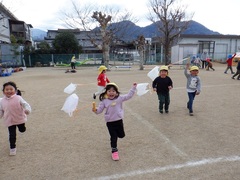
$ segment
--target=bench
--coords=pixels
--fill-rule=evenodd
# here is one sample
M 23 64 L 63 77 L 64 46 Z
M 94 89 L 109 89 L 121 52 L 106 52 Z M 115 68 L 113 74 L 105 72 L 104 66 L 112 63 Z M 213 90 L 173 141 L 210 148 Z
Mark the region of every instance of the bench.
M 131 66 L 115 66 L 116 70 L 123 69 L 125 69 L 130 70 L 131 68 Z

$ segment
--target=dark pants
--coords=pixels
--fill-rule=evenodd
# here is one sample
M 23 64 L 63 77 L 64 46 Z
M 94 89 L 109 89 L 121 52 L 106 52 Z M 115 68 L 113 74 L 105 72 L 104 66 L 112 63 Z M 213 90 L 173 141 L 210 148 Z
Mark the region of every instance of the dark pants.
M 25 123 L 22 124 L 9 126 L 8 128 L 9 132 L 9 136 L 10 148 L 12 149 L 16 147 L 16 127 L 18 127 L 18 130 L 21 132 L 25 132 L 26 130 Z
M 233 67 L 228 65 L 225 71 L 226 74 L 229 69 L 230 69 L 231 73 L 234 74 L 234 73 L 232 68 Z
M 124 127 L 122 118 L 121 120 L 116 121 L 112 122 L 107 122 L 106 125 L 107 125 L 110 136 L 110 142 L 112 150 L 112 152 L 114 152 L 118 151 L 117 146 L 117 142 L 118 138 L 122 138 L 125 137 Z
M 202 68 L 203 70 L 206 66 L 206 61 L 203 61 L 202 59 Z
M 194 112 L 193 111 L 193 103 L 196 93 L 197 92 L 188 92 L 188 94 L 189 100 L 187 104 L 187 108 L 188 108 L 190 113 Z
M 164 107 L 165 111 L 168 111 L 170 102 L 170 94 L 169 93 L 165 94 L 160 94 L 159 92 L 158 96 L 159 104 L 159 111 L 162 111 L 163 109 L 163 105 L 166 105 Z
M 71 68 L 74 69 L 75 69 L 75 63 L 73 62 L 71 62 Z
M 238 75 L 237 79 L 239 80 L 240 78 L 240 70 L 236 70 L 238 71 L 231 77 L 233 78 L 237 76 Z

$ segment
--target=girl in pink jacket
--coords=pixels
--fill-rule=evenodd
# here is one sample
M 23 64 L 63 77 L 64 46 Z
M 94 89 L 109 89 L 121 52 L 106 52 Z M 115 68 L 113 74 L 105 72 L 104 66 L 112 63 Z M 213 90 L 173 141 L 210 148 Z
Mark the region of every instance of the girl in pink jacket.
M 16 127 L 18 127 L 18 130 L 23 133 L 26 130 L 25 123 L 27 121 L 27 117 L 26 115 L 30 114 L 31 110 L 31 108 L 29 104 L 20 96 L 18 92 L 19 92 L 15 83 L 10 81 L 4 84 L 3 85 L 3 92 L 4 96 L 0 101 L 0 117 L 3 118 L 5 127 L 8 127 L 9 134 L 10 150 L 10 155 L 16 155 Z
M 128 100 L 133 97 L 135 93 L 137 84 L 135 82 L 132 87 L 128 94 L 122 95 L 120 95 L 118 88 L 118 86 L 114 83 L 109 83 L 106 85 L 105 92 L 101 93 L 99 98 L 101 102 L 100 103 L 97 109 L 93 107 L 92 111 L 98 114 L 102 113 L 104 109 L 106 109 L 105 114 L 105 119 L 106 123 L 110 136 L 111 145 L 112 151 L 112 159 L 116 161 L 119 160 L 118 150 L 117 146 L 117 142 L 118 138 L 123 138 L 125 135 L 123 123 L 124 113 L 123 106 L 123 102 Z

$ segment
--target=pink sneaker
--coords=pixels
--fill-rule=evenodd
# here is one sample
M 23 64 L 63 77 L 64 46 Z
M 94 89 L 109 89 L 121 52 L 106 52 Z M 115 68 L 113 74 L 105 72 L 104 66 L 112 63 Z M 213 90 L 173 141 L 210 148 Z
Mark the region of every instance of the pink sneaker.
M 114 161 L 118 161 L 119 160 L 119 156 L 118 152 L 113 152 L 112 154 L 112 158 Z

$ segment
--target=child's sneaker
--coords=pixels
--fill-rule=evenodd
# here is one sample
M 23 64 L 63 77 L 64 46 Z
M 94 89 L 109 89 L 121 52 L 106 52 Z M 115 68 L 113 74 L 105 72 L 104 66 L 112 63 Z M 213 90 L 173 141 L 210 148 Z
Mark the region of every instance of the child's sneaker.
M 8 155 L 12 156 L 15 156 L 16 154 L 17 149 L 15 148 L 11 149 L 10 150 L 10 154 Z
M 112 154 L 112 158 L 114 161 L 118 161 L 119 160 L 119 156 L 118 152 L 113 152 Z

